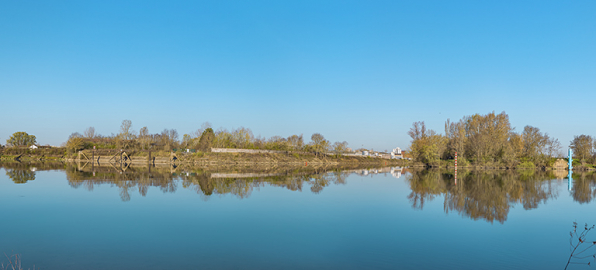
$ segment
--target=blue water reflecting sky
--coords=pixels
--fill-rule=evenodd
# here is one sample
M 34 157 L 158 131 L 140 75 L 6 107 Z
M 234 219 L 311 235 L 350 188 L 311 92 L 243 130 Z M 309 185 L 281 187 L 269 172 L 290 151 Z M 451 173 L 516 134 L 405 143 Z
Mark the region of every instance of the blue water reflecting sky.
M 408 173 L 397 179 L 390 174 L 362 175 L 351 174 L 344 184 L 327 185 L 318 195 L 306 188 L 296 191 L 266 184 L 254 189 L 250 195 L 243 198 L 230 194 L 199 196 L 196 190 L 182 187 L 181 180 L 177 180 L 177 191 L 170 193 L 151 186 L 145 197 L 133 191 L 129 201 L 121 201 L 118 187 L 109 184 L 95 185 L 93 191 L 70 187 L 63 171 L 37 171 L 35 180 L 16 185 L 1 169 L 0 174 L 0 225 L 0 252 L 22 254 L 24 266 L 48 269 L 327 269 L 563 269 L 569 255 L 569 233 L 573 221 L 596 223 L 594 202 L 579 204 L 567 189 L 567 180 L 549 180 L 542 183 L 554 190 L 554 197 L 542 202 L 535 209 L 527 210 L 520 204 L 512 203 L 504 223 L 479 218 L 475 219 L 458 211 L 445 212 L 445 194 L 426 201 L 423 208 L 413 208 L 409 196 L 412 192 Z M 582 265 L 571 269 L 585 269 Z

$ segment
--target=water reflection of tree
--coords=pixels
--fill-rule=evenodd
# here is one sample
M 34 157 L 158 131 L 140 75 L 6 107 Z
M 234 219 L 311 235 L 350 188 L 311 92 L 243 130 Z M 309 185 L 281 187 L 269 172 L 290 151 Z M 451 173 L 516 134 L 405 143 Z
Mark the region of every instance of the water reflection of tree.
M 8 169 L 7 171 L 6 169 L 6 174 L 13 182 L 17 184 L 21 184 L 25 183 L 29 181 L 35 180 L 35 172 L 30 170 L 16 169 Z
M 409 180 L 410 180 L 411 192 L 408 196 L 413 208 L 422 210 L 426 201 L 431 201 L 438 195 L 445 193 L 446 189 L 446 186 L 438 170 L 422 170 L 420 171 L 413 171 Z
M 99 170 L 96 172 L 79 171 L 74 167 L 66 167 L 66 174 L 69 185 L 74 188 L 78 188 L 83 187 L 91 192 L 97 185 L 108 184 L 118 187 L 122 201 L 129 201 L 131 197 L 131 193 L 136 186 L 140 195 L 146 196 L 150 186 L 157 187 L 164 193 L 171 193 L 177 191 L 177 185 L 172 174 L 164 171 L 153 173 L 148 170 L 136 170 L 132 169 L 122 172 L 115 169 L 111 170 L 107 169 Z
M 510 178 L 498 175 L 494 175 L 483 173 L 471 173 L 462 177 L 457 195 L 464 197 L 455 199 L 461 204 L 446 204 L 455 206 L 448 210 L 454 210 L 475 220 L 481 218 L 491 222 L 496 220 L 502 223 L 506 220 L 510 207 L 507 194 L 515 185 L 515 183 L 509 182 Z M 447 201 L 453 197 L 449 196 L 444 196 Z
M 592 173 L 579 173 L 577 174 L 573 174 L 573 187 L 571 192 L 573 199 L 581 204 L 586 203 L 590 203 L 596 196 L 596 174 Z
M 339 185 L 346 184 L 347 177 L 350 173 L 340 169 L 331 170 L 319 169 L 301 170 L 277 172 L 265 177 L 219 178 L 212 178 L 212 173 L 201 170 L 180 174 L 172 173 L 169 168 L 129 168 L 123 172 L 112 170 L 108 168 L 96 168 L 96 172 L 79 171 L 73 167 L 68 167 L 66 171 L 69 185 L 76 189 L 82 187 L 91 191 L 96 185 L 109 184 L 119 188 L 120 196 L 123 201 L 130 201 L 131 193 L 136 187 L 142 196 L 146 196 L 150 186 L 157 187 L 164 193 L 171 193 L 176 191 L 179 184 L 185 189 L 193 190 L 204 200 L 208 200 L 210 196 L 230 194 L 240 198 L 248 198 L 254 190 L 266 185 L 280 187 L 295 191 L 302 191 L 306 184 L 313 193 L 320 193 L 324 188 L 334 184 Z
M 308 180 L 311 184 L 311 188 L 310 189 L 313 193 L 317 194 L 321 192 L 322 191 L 324 187 L 328 186 L 332 181 L 331 180 L 332 175 L 322 174 L 316 174 L 311 176 Z
M 408 179 L 412 191 L 408 197 L 414 209 L 423 209 L 425 202 L 432 200 L 439 195 L 444 195 L 444 212 L 454 211 L 473 220 L 482 219 L 492 222 L 496 220 L 501 223 L 506 221 L 508 213 L 513 204 L 519 203 L 526 209 L 532 209 L 551 198 L 556 197 L 556 193 L 549 182 L 544 180 L 552 179 L 546 173 L 527 172 L 525 175 L 510 171 L 486 171 L 460 172 L 457 186 L 455 182 L 454 175 L 449 172 L 442 173 L 438 170 L 424 170 L 420 171 L 413 171 Z
M 0 167 L 4 168 L 6 170 L 6 174 L 14 183 L 19 184 L 25 183 L 29 181 L 35 180 L 36 171 L 42 170 L 46 170 L 63 169 L 65 164 L 59 163 L 30 162 L 4 162 L 0 163 Z

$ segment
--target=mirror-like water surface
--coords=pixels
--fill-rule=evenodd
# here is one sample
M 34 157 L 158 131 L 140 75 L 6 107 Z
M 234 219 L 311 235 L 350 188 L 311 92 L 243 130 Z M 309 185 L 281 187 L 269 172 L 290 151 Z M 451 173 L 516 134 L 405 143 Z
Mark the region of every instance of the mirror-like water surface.
M 456 180 L 451 170 L 410 170 L 403 168 L 203 168 L 199 169 L 161 168 L 72 167 L 61 164 L 26 164 L 10 163 L 0 170 L 0 252 L 21 254 L 23 266 L 47 269 L 377 269 L 563 269 L 569 256 L 569 234 L 573 222 L 596 224 L 596 175 L 587 173 L 575 174 L 569 182 L 565 173 L 534 171 L 460 171 Z M 569 269 L 586 269 L 585 265 L 571 265 Z

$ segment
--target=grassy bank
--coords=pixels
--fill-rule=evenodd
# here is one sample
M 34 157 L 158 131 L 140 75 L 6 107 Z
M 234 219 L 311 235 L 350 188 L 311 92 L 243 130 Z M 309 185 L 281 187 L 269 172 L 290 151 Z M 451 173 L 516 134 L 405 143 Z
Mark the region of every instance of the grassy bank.
M 407 162 L 403 160 L 391 160 L 378 158 L 364 157 L 351 157 L 345 156 L 319 155 L 299 153 L 248 153 L 214 153 L 210 152 L 182 153 L 176 153 L 177 163 L 200 164 L 207 163 L 245 165 L 254 164 L 301 164 L 305 163 L 310 164 L 369 164 L 399 166 L 406 166 Z M 148 152 L 142 152 L 134 153 L 126 154 L 133 160 L 148 161 Z M 172 156 L 170 152 L 152 152 L 150 157 L 157 159 L 168 159 Z M 77 157 L 71 157 L 68 161 L 74 161 Z
M 208 163 L 213 164 L 226 164 L 239 165 L 262 164 L 328 164 L 332 165 L 337 164 L 367 164 L 397 166 L 408 166 L 410 161 L 404 160 L 393 160 L 370 157 L 362 157 L 319 154 L 300 152 L 268 153 L 243 153 L 185 152 L 157 151 L 133 151 L 123 151 L 133 163 L 142 162 L 154 162 L 169 163 L 174 155 L 177 163 L 200 164 Z M 51 153 L 35 150 L 11 154 L 2 153 L 0 156 L 1 161 L 54 161 L 75 162 L 79 156 L 78 153 L 65 153 L 62 155 L 54 155 L 55 151 Z M 114 150 L 103 150 L 98 150 L 93 153 L 88 150 L 82 152 L 81 157 L 81 161 L 89 161 L 92 156 L 96 158 L 101 157 L 104 162 L 114 156 L 119 160 L 120 151 Z

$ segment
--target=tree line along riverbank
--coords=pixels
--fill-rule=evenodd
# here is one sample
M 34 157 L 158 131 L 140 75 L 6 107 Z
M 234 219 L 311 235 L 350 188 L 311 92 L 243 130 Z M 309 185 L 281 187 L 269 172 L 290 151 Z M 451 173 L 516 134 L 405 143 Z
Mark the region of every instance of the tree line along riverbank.
M 411 138 L 410 152 L 417 166 L 442 167 L 454 166 L 456 154 L 458 159 L 458 167 L 499 168 L 554 168 L 566 155 L 559 140 L 550 136 L 536 127 L 528 125 L 518 132 L 511 126 L 508 115 L 504 112 L 497 114 L 493 112 L 485 115 L 476 114 L 464 117 L 456 122 L 451 122 L 449 118 L 445 123 L 445 132 L 442 134 L 427 128 L 424 121 L 413 123 L 408 133 Z M 596 144 L 595 137 L 583 134 L 575 136 L 568 146 L 573 149 L 574 169 L 585 170 L 592 170 L 596 168 L 596 152 L 594 148 Z
M 187 158 L 198 159 L 251 160 L 295 162 L 378 162 L 362 157 L 349 157 L 345 155 L 354 152 L 345 141 L 332 143 L 319 133 L 312 134 L 310 141 L 306 142 L 302 134 L 285 137 L 275 136 L 268 138 L 253 135 L 251 130 L 243 127 L 229 131 L 221 128 L 215 132 L 207 122 L 190 134 L 184 134 L 181 139 L 176 129 L 165 129 L 160 133 L 151 134 L 145 126 L 137 132 L 133 131 L 131 120 L 124 120 L 121 125 L 119 134 L 104 136 L 96 133 L 93 127 L 87 128 L 83 133 L 73 132 L 62 147 L 40 147 L 36 149 L 28 148 L 36 143 L 36 137 L 25 132 L 16 132 L 7 141 L 7 146 L 0 146 L 0 159 L 56 159 L 67 160 L 80 159 L 78 156 L 81 151 L 113 151 L 122 150 L 132 157 L 153 153 L 153 157 L 171 158 L 172 152 L 177 156 L 181 148 L 192 152 L 189 154 L 179 153 Z M 564 156 L 561 143 L 538 128 L 528 125 L 518 132 L 511 126 L 508 115 L 504 112 L 497 114 L 493 112 L 485 115 L 476 114 L 464 117 L 456 122 L 446 121 L 444 135 L 428 128 L 423 121 L 414 123 L 408 133 L 412 139 L 410 148 L 407 153 L 413 160 L 412 166 L 441 167 L 453 167 L 457 153 L 459 167 L 512 169 L 513 168 L 555 168 Z M 568 147 L 573 150 L 574 168 L 581 170 L 589 170 L 596 169 L 596 140 L 592 136 L 583 134 L 574 137 Z M 283 153 L 251 153 L 248 158 L 240 153 L 210 153 L 213 148 L 270 151 L 278 151 Z
M 542 166 L 538 166 L 531 163 L 521 163 L 511 166 L 502 163 L 496 162 L 472 163 L 463 161 L 463 165 L 458 159 L 458 163 L 457 167 L 461 169 L 476 170 L 491 170 L 495 169 L 502 170 L 526 170 L 530 169 L 551 170 L 568 170 L 568 158 L 550 158 L 546 164 Z M 409 167 L 416 168 L 436 168 L 453 170 L 455 167 L 455 160 L 451 159 L 452 160 L 440 160 L 430 163 L 425 163 L 413 161 L 408 164 Z M 577 160 L 573 160 L 573 171 L 596 171 L 596 168 L 590 164 L 584 164 Z
M 152 155 L 152 158 L 161 158 L 179 154 L 187 159 L 216 159 L 221 160 L 250 159 L 257 162 L 269 160 L 288 162 L 306 161 L 317 162 L 357 162 L 380 163 L 373 159 L 364 157 L 360 158 L 354 156 L 355 151 L 348 147 L 348 143 L 344 141 L 332 143 L 319 133 L 312 134 L 310 142 L 306 142 L 302 134 L 285 137 L 277 136 L 266 138 L 259 136 L 255 137 L 250 129 L 242 127 L 231 131 L 221 128 L 215 132 L 209 123 L 205 123 L 196 131 L 190 134 L 184 134 L 181 140 L 176 129 L 165 129 L 160 133 L 150 134 L 147 127 L 142 127 L 138 133 L 132 130 L 132 121 L 124 120 L 117 135 L 103 136 L 96 133 L 93 127 L 87 128 L 83 134 L 76 132 L 72 133 L 62 147 L 44 147 L 36 145 L 36 137 L 25 132 L 16 132 L 7 141 L 6 147 L 0 147 L 0 159 L 58 159 L 69 160 L 80 159 L 79 153 L 87 151 L 109 151 L 113 152 L 119 150 L 126 152 L 126 156 L 137 159 L 145 155 Z M 248 155 L 216 153 L 212 154 L 212 149 L 229 149 L 244 150 Z M 390 157 L 388 153 L 383 157 Z M 109 156 L 116 154 L 110 152 Z M 397 160 L 390 163 L 398 163 Z

